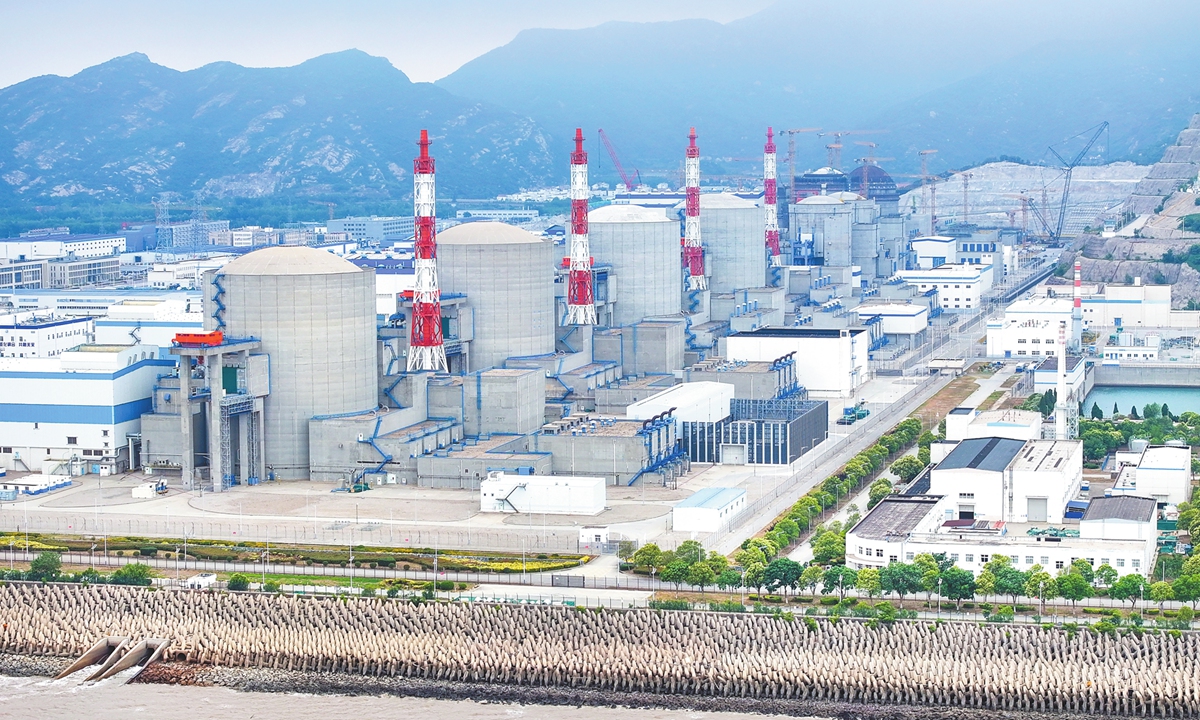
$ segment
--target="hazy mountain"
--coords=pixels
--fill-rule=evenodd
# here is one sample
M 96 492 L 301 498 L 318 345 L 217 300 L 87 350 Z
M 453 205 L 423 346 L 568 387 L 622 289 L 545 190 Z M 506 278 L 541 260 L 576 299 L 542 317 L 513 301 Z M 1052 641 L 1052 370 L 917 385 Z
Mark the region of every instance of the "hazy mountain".
M 464 99 L 429 83 L 414 83 L 384 59 L 350 51 L 319 57 L 290 68 L 252 69 L 220 62 L 183 73 L 157 65 L 140 53 L 119 58 L 68 77 L 42 76 L 0 90 L 0 185 L 9 197 L 46 205 L 61 197 L 87 195 L 107 200 L 144 200 L 162 190 L 175 190 L 190 198 L 200 187 L 213 196 L 259 196 L 277 193 L 324 199 L 349 196 L 398 198 L 412 193 L 411 169 L 420 127 L 430 129 L 438 164 L 440 197 L 480 197 L 520 187 L 540 185 L 548 176 L 552 160 L 544 138 L 535 122 L 504 109 Z
M 939 148 L 932 171 L 961 166 L 1003 154 L 1038 160 L 1047 157 L 1046 147 L 1107 119 L 1112 123 L 1108 158 L 1151 162 L 1200 106 L 1200 82 L 1194 52 L 1200 4 L 1173 0 L 1066 2 L 1015 0 L 963 3 L 956 0 L 865 0 L 849 5 L 807 0 L 791 0 L 732 23 L 688 21 L 643 24 L 613 23 L 582 30 L 529 30 L 437 82 L 442 87 L 532 116 L 558 144 L 577 125 L 605 129 L 629 165 L 673 174 L 681 160 L 688 126 L 696 125 L 709 173 L 750 167 L 713 159 L 760 155 L 765 125 L 879 132 L 843 138 L 843 165 L 868 152 L 854 141 L 878 143 L 877 155 L 897 158 L 883 165 L 901 173 L 916 170 L 920 148 Z M 800 167 L 824 164 L 828 138 L 809 134 L 796 137 Z M 611 176 L 611 164 L 603 157 L 597 170 Z

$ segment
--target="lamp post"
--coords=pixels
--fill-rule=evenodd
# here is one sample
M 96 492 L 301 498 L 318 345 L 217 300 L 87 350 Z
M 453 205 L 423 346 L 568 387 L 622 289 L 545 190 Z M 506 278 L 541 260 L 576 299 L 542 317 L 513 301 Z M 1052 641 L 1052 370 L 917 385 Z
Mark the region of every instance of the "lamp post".
M 940 602 L 942 595 L 942 586 L 943 580 L 939 575 L 938 582 L 938 595 L 936 616 L 940 620 Z

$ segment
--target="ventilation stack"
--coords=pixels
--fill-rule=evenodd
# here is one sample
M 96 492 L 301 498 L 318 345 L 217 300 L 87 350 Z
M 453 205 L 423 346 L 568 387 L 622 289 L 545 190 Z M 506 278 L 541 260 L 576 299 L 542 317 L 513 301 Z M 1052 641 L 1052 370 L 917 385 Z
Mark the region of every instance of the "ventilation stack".
M 1055 421 L 1055 440 L 1070 440 L 1068 429 L 1067 364 L 1066 323 L 1061 321 L 1059 330 L 1058 351 L 1056 355 L 1057 377 L 1056 393 L 1057 395 L 1054 413 Z
M 570 159 L 571 228 L 568 283 L 567 310 L 564 325 L 593 325 L 597 324 L 593 291 L 592 262 L 589 245 L 588 208 L 590 191 L 588 180 L 587 154 L 583 149 L 583 137 L 581 128 L 577 128 L 575 138 L 575 149 Z
M 770 264 L 776 268 L 782 265 L 780 249 L 777 207 L 776 148 L 773 137 L 773 128 L 768 126 L 767 139 L 764 149 L 764 199 L 765 221 L 765 242 L 770 258 Z
M 428 154 L 429 142 L 427 130 L 422 129 L 419 142 L 420 154 L 414 161 L 414 194 L 415 216 L 414 259 L 415 281 L 413 308 L 410 326 L 410 344 L 407 371 L 447 371 L 447 365 L 443 343 L 439 289 L 436 266 L 436 207 L 434 159 Z
M 685 171 L 685 189 L 686 197 L 685 210 L 684 259 L 689 275 L 688 290 L 707 290 L 707 281 L 704 274 L 704 260 L 699 220 L 700 210 L 700 183 L 699 150 L 696 144 L 696 133 L 694 127 L 689 132 L 689 145 L 686 152 Z
M 1082 350 L 1082 316 L 1081 267 L 1081 262 L 1077 259 L 1074 263 L 1074 287 L 1072 319 L 1073 324 L 1072 331 L 1072 340 L 1073 344 L 1078 344 L 1077 350 Z

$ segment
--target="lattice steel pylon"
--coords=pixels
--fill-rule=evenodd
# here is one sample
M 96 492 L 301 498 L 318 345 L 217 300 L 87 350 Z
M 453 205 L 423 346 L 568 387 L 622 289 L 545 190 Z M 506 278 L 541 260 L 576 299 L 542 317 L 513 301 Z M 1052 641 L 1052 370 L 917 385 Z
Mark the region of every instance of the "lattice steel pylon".
M 700 212 L 700 180 L 699 151 L 696 141 L 697 136 L 694 127 L 689 132 L 689 145 L 686 152 L 685 169 L 685 225 L 683 255 L 689 276 L 688 290 L 707 290 L 707 280 L 704 273 L 704 259 L 699 220 Z
M 780 233 L 778 223 L 777 205 L 776 148 L 772 126 L 767 128 L 767 139 L 764 149 L 764 227 L 765 243 L 769 253 L 771 265 L 777 267 L 782 266 L 782 261 L 780 249 Z
M 407 366 L 408 371 L 447 371 L 441 323 L 440 294 L 436 269 L 436 204 L 434 159 L 428 154 L 429 142 L 427 131 L 423 129 L 420 134 L 420 154 L 414 161 L 414 196 L 415 216 L 414 259 L 415 281 L 413 308 L 410 326 L 410 344 Z
M 575 149 L 570 158 L 571 232 L 570 236 L 567 308 L 564 325 L 597 325 L 594 299 L 592 265 L 589 246 L 588 214 L 590 190 L 588 180 L 587 154 L 583 149 L 582 128 L 577 128 L 575 136 Z

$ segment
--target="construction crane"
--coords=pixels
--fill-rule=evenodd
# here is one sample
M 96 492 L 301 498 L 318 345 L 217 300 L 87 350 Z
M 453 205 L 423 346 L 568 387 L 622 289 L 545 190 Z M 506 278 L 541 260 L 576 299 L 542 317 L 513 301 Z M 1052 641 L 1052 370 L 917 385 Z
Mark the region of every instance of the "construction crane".
M 895 158 L 885 157 L 878 157 L 874 155 L 875 148 L 878 147 L 877 143 L 866 141 L 855 141 L 855 144 L 869 148 L 867 156 L 862 158 L 857 158 L 854 162 L 859 162 L 863 164 L 862 175 L 859 194 L 864 198 L 868 198 L 869 182 L 869 172 L 868 167 L 872 165 L 876 165 L 880 162 L 896 160 Z
M 963 209 L 962 224 L 968 224 L 969 220 L 968 189 L 970 180 L 973 176 L 973 174 L 968 172 L 961 173 L 963 188 Z
M 1098 125 L 1075 136 L 1079 137 L 1091 131 L 1090 137 L 1084 147 L 1068 162 L 1052 145 L 1048 148 L 1063 165 L 1065 170 L 1063 191 L 1061 196 L 1059 214 L 1056 229 L 1051 238 L 1052 243 L 1060 241 L 1064 228 L 1071 181 L 1074 169 L 1080 164 L 1084 157 L 1100 137 L 1109 128 L 1109 124 L 1106 120 Z
M 325 206 L 328 212 L 328 220 L 331 221 L 334 219 L 334 210 L 336 206 L 336 203 L 313 200 L 309 200 L 310 204 Z
M 837 170 L 841 170 L 841 152 L 843 148 L 841 141 L 842 137 L 853 135 L 864 135 L 884 133 L 888 131 L 884 130 L 874 130 L 866 131 L 856 130 L 854 131 L 837 131 L 818 134 L 819 138 L 828 135 L 833 136 L 833 142 L 825 146 L 828 152 L 828 166 Z
M 795 194 L 795 181 L 796 177 L 795 164 L 796 153 L 795 150 L 795 135 L 804 133 L 815 132 L 820 132 L 821 128 L 795 128 L 780 131 L 780 135 L 788 135 L 788 153 L 786 159 L 789 166 L 790 183 L 789 190 L 789 198 L 794 198 Z
M 928 172 L 928 160 L 930 156 L 939 152 L 935 149 L 927 149 L 918 152 L 921 159 L 921 174 L 924 200 L 929 211 L 931 220 L 930 229 L 931 234 L 936 232 L 936 182 L 930 185 L 929 181 L 931 177 Z
M 632 191 L 641 185 L 640 174 L 637 168 L 632 168 L 637 181 L 635 185 L 625 171 L 618 157 L 616 150 L 603 129 L 599 129 L 598 134 L 617 171 L 628 191 Z

